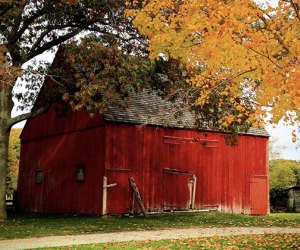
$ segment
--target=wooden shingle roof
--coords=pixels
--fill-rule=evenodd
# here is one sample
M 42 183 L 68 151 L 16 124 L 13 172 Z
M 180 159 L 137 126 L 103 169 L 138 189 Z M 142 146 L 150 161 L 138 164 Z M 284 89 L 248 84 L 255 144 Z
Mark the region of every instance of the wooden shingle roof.
M 193 114 L 187 110 L 186 110 L 179 115 L 178 110 L 175 103 L 169 101 L 161 98 L 156 91 L 145 88 L 143 91 L 136 93 L 130 93 L 128 99 L 126 102 L 126 108 L 122 108 L 112 107 L 107 110 L 104 114 L 107 121 L 130 123 L 135 124 L 139 124 L 160 126 L 172 128 L 180 128 L 195 129 L 195 118 Z M 254 128 L 250 128 L 247 133 L 240 133 L 243 134 L 252 135 L 266 137 L 270 136 L 265 129 Z

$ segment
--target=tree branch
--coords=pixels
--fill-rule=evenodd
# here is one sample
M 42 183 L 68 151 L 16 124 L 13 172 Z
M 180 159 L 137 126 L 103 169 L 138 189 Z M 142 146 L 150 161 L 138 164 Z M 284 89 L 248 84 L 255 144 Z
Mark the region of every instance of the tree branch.
M 267 59 L 268 60 L 274 65 L 280 69 L 283 70 L 284 68 L 279 65 L 275 62 L 268 56 L 267 56 L 260 52 L 252 48 L 249 48 L 250 50 Z
M 119 34 L 114 34 L 113 33 L 94 25 L 94 26 L 87 27 L 86 30 L 90 31 L 97 32 L 104 34 L 109 35 L 113 34 L 116 37 L 122 41 L 127 42 L 134 40 L 138 38 L 138 34 L 137 36 L 133 36 L 132 34 L 127 38 L 123 37 Z
M 42 40 L 46 37 L 48 33 L 52 31 L 50 27 L 46 27 L 45 31 L 40 34 L 40 35 L 32 46 L 29 52 L 29 54 L 33 53 L 36 48 L 38 47 Z
M 299 8 L 297 4 L 292 0 L 289 1 L 293 8 L 295 12 L 297 18 L 300 22 Z
M 7 6 L 3 8 L 0 12 L 0 17 L 4 16 L 6 12 L 7 13 L 11 8 L 12 10 L 13 6 Z
M 25 61 L 27 61 L 44 52 L 66 41 L 74 37 L 84 30 L 82 28 L 78 28 L 73 31 L 62 36 L 60 36 L 56 39 L 44 44 L 43 46 L 38 48 L 30 53 L 29 54 L 25 59 Z
M 34 111 L 29 112 L 10 119 L 8 122 L 9 125 L 7 126 L 11 127 L 16 124 L 27 119 L 35 117 L 49 110 L 50 106 L 51 105 L 49 105 L 42 108 L 40 108 Z
M 15 35 L 10 38 L 9 41 L 11 43 L 15 43 L 23 34 L 28 28 L 30 24 L 31 24 L 38 18 L 44 15 L 45 13 L 45 12 L 44 8 L 36 12 L 35 14 L 24 20 L 23 19 L 23 24 L 20 28 L 15 34 Z

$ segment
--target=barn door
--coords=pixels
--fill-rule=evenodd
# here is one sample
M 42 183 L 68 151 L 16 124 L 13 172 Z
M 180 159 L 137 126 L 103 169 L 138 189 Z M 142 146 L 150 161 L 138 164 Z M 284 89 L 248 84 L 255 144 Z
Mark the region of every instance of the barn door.
M 171 169 L 164 169 L 164 173 L 163 184 L 164 191 L 163 195 L 164 201 L 163 206 L 164 210 L 186 210 L 190 209 L 191 205 L 192 197 L 192 174 L 185 172 L 175 171 Z
M 267 176 L 251 176 L 250 179 L 250 189 L 251 209 L 251 214 L 256 215 L 263 215 L 268 213 L 268 185 Z

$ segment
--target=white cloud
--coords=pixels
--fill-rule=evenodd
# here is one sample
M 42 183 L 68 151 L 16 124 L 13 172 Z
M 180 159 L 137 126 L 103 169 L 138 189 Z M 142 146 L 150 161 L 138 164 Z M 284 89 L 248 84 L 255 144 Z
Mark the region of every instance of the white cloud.
M 282 156 L 282 158 L 287 159 L 296 160 L 300 160 L 300 148 L 296 146 L 298 145 L 297 144 L 292 142 L 292 133 L 293 129 L 297 130 L 297 127 L 290 126 L 284 125 L 282 121 L 275 127 L 275 128 L 271 125 L 266 126 L 266 130 L 269 132 L 272 137 L 274 137 L 278 138 L 278 142 L 274 144 L 280 146 L 285 146 L 286 148 L 281 150 Z M 298 130 L 297 134 L 297 138 L 300 138 L 300 133 Z

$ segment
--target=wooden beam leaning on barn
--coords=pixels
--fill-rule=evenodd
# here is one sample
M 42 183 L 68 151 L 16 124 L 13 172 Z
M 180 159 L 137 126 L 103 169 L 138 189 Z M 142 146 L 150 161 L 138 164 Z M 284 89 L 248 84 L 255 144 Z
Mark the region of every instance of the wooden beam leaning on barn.
M 133 177 L 130 177 L 129 180 L 130 185 L 133 191 L 134 197 L 133 195 L 133 200 L 134 198 L 135 197 L 139 206 L 139 207 L 141 210 L 145 218 L 146 217 L 147 219 L 148 215 L 148 214 L 145 208 L 141 198 L 140 194 L 136 185 Z M 131 210 L 133 211 L 134 202 L 133 201 Z

